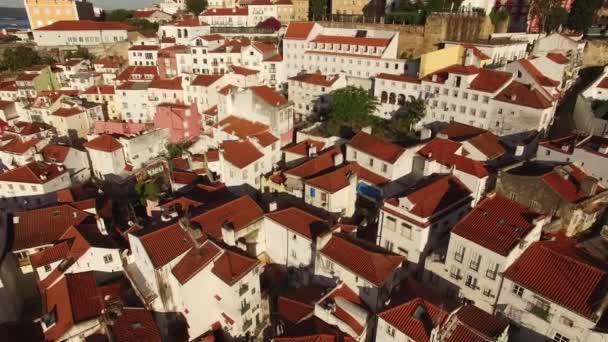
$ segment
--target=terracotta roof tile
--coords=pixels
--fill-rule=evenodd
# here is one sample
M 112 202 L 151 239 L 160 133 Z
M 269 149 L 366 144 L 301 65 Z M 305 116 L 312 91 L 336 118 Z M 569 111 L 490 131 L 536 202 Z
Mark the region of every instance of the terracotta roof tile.
M 456 314 L 452 318 L 454 324 L 444 324 L 444 327 L 451 329 L 443 336 L 445 341 L 452 342 L 484 342 L 496 340 L 508 327 L 508 321 L 488 313 L 480 309 L 473 305 L 466 305 L 458 310 Z
M 27 140 L 24 140 L 19 137 L 14 137 L 11 141 L 4 145 L 0 147 L 0 151 L 7 153 L 16 154 L 23 154 L 33 149 L 35 150 L 36 145 L 42 140 L 35 138 Z
M 495 98 L 495 100 L 538 109 L 545 109 L 552 106 L 552 102 L 545 97 L 538 89 L 531 88 L 530 86 L 517 81 L 512 81 L 509 85 L 500 92 Z
M 598 84 L 597 87 L 599 88 L 608 89 L 608 77 L 604 77 Z
M 435 328 L 448 314 L 448 312 L 432 303 L 421 298 L 415 298 L 407 302 L 382 312 L 378 316 L 396 329 L 400 331 L 414 341 L 422 342 L 426 342 L 430 341 L 431 332 L 428 328 Z M 416 311 L 422 311 L 424 314 L 419 318 L 415 316 Z M 426 320 L 427 318 L 433 324 L 429 326 Z
M 135 27 L 130 25 L 118 22 L 102 21 L 80 20 L 64 20 L 62 21 L 58 21 L 52 24 L 36 29 L 36 31 L 89 31 L 112 30 L 126 30 L 131 31 L 136 29 Z
M 376 79 L 380 79 L 393 81 L 409 83 L 415 83 L 419 85 L 420 81 L 417 77 L 408 75 L 396 75 L 383 73 L 379 73 L 381 74 L 376 75 Z
M 387 141 L 379 137 L 371 135 L 360 130 L 348 143 L 348 146 L 367 154 L 390 163 L 395 163 L 405 150 L 404 148 L 400 146 Z
M 530 76 L 536 80 L 541 86 L 546 87 L 557 87 L 560 83 L 559 81 L 553 80 L 545 75 L 535 66 L 527 59 L 520 59 L 518 62 Z
M 559 237 L 552 241 L 540 241 L 530 245 L 522 255 L 505 271 L 504 277 L 545 298 L 576 313 L 595 321 L 599 318 L 597 315 L 599 302 L 606 296 L 605 290 L 608 285 L 607 265 L 594 259 L 581 249 L 577 248 L 574 240 Z
M 259 72 L 258 70 L 250 69 L 243 67 L 234 65 L 233 67 L 232 65 L 232 71 L 236 74 L 244 76 L 249 76 L 258 74 Z
M 560 167 L 559 170 L 554 170 L 543 175 L 542 180 L 562 198 L 571 203 L 576 203 L 590 196 L 582 190 L 580 185 L 584 179 L 591 178 L 591 181 L 597 181 L 573 164 L 570 164 L 565 167 Z M 598 187 L 598 192 L 603 191 L 603 189 Z
M 246 119 L 234 116 L 229 116 L 219 122 L 217 126 L 225 132 L 238 137 L 241 139 L 246 139 L 247 137 L 262 133 L 267 131 L 271 128 L 263 123 L 251 121 Z
M 175 223 L 155 230 L 150 232 L 144 232 L 139 238 L 147 254 L 151 261 L 154 268 L 158 269 L 170 262 L 193 247 L 193 243 L 188 233 L 183 230 L 178 223 Z
M 254 86 L 249 88 L 259 97 L 261 98 L 268 104 L 275 107 L 280 107 L 285 105 L 289 102 L 284 96 L 273 89 L 267 86 Z
M 20 167 L 0 173 L 0 181 L 34 184 L 44 184 L 56 178 L 68 173 L 66 169 L 60 170 L 57 165 L 34 161 Z
M 362 240 L 352 239 L 339 235 L 334 235 L 320 251 L 320 253 L 365 279 L 377 286 L 381 286 L 392 277 L 394 273 L 401 265 L 405 261 L 404 257 L 393 254 L 377 246 L 369 244 Z
M 471 83 L 469 87 L 470 89 L 478 91 L 494 93 L 496 92 L 506 85 L 513 77 L 512 73 L 507 72 L 488 69 L 480 69 L 478 74 L 475 78 Z
M 105 152 L 113 152 L 117 150 L 122 148 L 122 144 L 117 140 L 110 135 L 103 134 L 97 137 L 85 143 L 84 142 L 84 147 L 90 149 L 97 150 Z
M 192 86 L 201 86 L 208 87 L 224 76 L 222 75 L 197 75 L 193 81 L 191 83 Z
M 64 162 L 68 155 L 70 151 L 71 147 L 66 145 L 50 144 L 43 148 L 41 152 L 43 157 L 46 162 Z
M 420 154 L 443 165 L 453 166 L 460 171 L 482 178 L 488 176 L 489 172 L 484 163 L 469 158 L 461 155 L 457 155 L 456 152 L 463 146 L 458 142 L 447 139 L 438 138 L 434 138 L 421 149 L 417 152 Z
M 330 232 L 329 226 L 324 220 L 301 209 L 293 207 L 266 214 L 267 218 L 281 225 L 286 228 L 303 236 L 311 240 L 317 239 L 316 237 L 324 235 Z
M 303 73 L 288 79 L 291 80 L 309 84 L 325 87 L 330 87 L 339 79 L 339 75 L 324 75 L 319 72 L 314 73 Z
M 66 258 L 69 252 L 69 248 L 68 241 L 62 241 L 52 246 L 34 254 L 30 255 L 30 260 L 32 265 L 35 269 L 43 266 L 48 265 Z
M 82 94 L 87 95 L 99 95 L 97 94 L 106 95 L 113 95 L 115 94 L 115 90 L 114 86 L 110 85 L 100 85 L 98 86 L 92 86 L 86 89 Z
M 245 7 L 231 8 L 219 8 L 207 9 L 203 11 L 200 15 L 204 17 L 205 16 L 247 16 L 249 12 L 247 6 L 243 6 Z
M 567 64 L 570 62 L 568 58 L 561 53 L 549 53 L 545 56 L 549 59 L 558 64 L 565 65 L 563 64 Z
M 256 267 L 260 263 L 257 259 L 229 250 L 225 250 L 225 252 L 218 258 L 214 262 L 212 272 L 219 278 L 227 284 L 231 286 Z
M 389 45 L 391 39 L 380 38 L 358 37 L 323 35 L 319 34 L 310 42 L 315 43 L 343 44 L 365 46 L 381 47 L 385 47 Z
M 253 163 L 263 157 L 265 155 L 257 149 L 251 142 L 247 141 L 224 141 L 220 146 L 224 159 L 233 165 L 240 169 L 242 169 Z
M 156 342 L 161 342 L 162 340 L 159 329 L 150 311 L 144 308 L 127 307 L 123 307 L 121 313 L 110 328 L 112 332 L 115 342 L 133 342 L 137 341 Z
M 307 38 L 312 30 L 315 24 L 314 22 L 290 22 L 288 26 L 285 34 L 284 39 L 299 40 L 303 40 Z
M 453 228 L 452 233 L 462 237 L 481 246 L 506 257 L 514 247 L 534 229 L 536 225 L 534 221 L 542 216 L 526 207 L 510 200 L 498 194 L 494 194 L 484 199 Z
M 314 303 L 307 303 L 298 301 L 284 296 L 280 296 L 277 301 L 277 311 L 283 320 L 285 320 L 293 324 L 297 323 L 301 320 L 310 316 L 314 311 Z
M 305 183 L 310 186 L 332 193 L 334 193 L 348 186 L 349 184 L 349 174 L 358 176 L 360 180 L 365 180 L 373 185 L 380 186 L 386 184 L 389 180 L 368 170 L 359 166 L 356 162 L 350 162 L 352 163 L 345 164 L 329 172 L 305 180 Z
M 321 152 L 326 143 L 310 139 L 306 139 L 298 143 L 284 147 L 283 151 L 290 153 L 296 154 L 302 156 L 308 156 L 309 148 L 313 146 L 316 148 L 317 153 Z
M 182 90 L 182 81 L 181 77 L 176 77 L 172 79 L 162 79 L 158 77 L 157 77 L 152 80 L 152 81 L 149 86 L 149 88 L 163 89 L 172 90 Z
M 51 115 L 61 117 L 69 117 L 84 113 L 83 112 L 83 110 L 79 108 L 75 107 L 65 108 L 67 107 L 62 107 L 52 113 L 51 114 Z
M 222 239 L 222 226 L 227 225 L 236 232 L 247 227 L 253 223 L 263 218 L 264 212 L 252 198 L 248 196 L 243 196 L 198 215 L 192 217 L 191 221 L 195 222 L 201 226 L 204 233 L 218 239 Z
M 221 253 L 221 249 L 208 239 L 207 241 L 200 246 L 200 248 L 193 248 L 173 267 L 172 272 L 176 279 L 183 285 L 207 266 Z

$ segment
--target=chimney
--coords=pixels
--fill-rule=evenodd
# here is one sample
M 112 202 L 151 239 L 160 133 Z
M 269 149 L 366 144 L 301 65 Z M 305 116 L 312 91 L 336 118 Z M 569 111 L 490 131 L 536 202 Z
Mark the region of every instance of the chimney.
M 310 157 L 313 157 L 317 155 L 317 149 L 316 145 L 311 143 L 307 145 L 308 153 L 306 154 Z
M 570 148 L 570 145 L 569 144 L 565 144 L 561 146 L 561 150 L 564 152 L 569 152 Z
M 44 172 L 42 173 L 41 173 L 39 178 L 41 179 L 39 180 L 46 181 L 47 179 L 47 174 L 48 173 Z
M 340 153 L 336 153 L 333 157 L 334 165 L 336 167 L 341 166 L 339 165 L 343 164 L 343 156 L 341 152 Z
M 437 75 L 435 74 L 433 75 L 432 76 L 432 80 L 433 82 L 437 82 Z
M 510 98 L 512 102 L 513 101 L 516 101 L 517 99 L 517 94 L 511 94 Z
M 271 201 L 269 204 L 269 212 L 273 212 L 277 210 L 277 206 L 278 206 L 276 201 Z
M 608 145 L 601 145 L 598 150 L 599 153 L 604 154 L 608 154 Z

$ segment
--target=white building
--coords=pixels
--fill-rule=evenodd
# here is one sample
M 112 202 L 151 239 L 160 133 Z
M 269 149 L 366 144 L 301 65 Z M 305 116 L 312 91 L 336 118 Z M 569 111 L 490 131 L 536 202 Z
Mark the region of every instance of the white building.
M 91 173 L 87 152 L 66 145 L 50 144 L 43 148 L 40 152 L 44 161 L 47 163 L 52 164 L 63 165 L 68 171 L 73 183 L 81 183 L 90 179 Z
M 198 36 L 210 34 L 210 26 L 204 22 L 199 22 L 199 20 L 195 18 L 186 19 L 178 20 L 172 23 L 165 24 L 160 26 L 158 31 L 160 38 L 174 38 L 176 44 L 184 45 L 188 45 L 191 39 Z
M 356 292 L 371 311 L 375 313 L 382 309 L 389 294 L 393 288 L 401 279 L 403 271 L 402 264 L 405 260 L 402 256 L 396 255 L 368 242 L 341 234 L 335 234 L 317 253 L 315 265 L 315 275 L 318 281 L 325 283 L 334 284 L 340 281 Z
M 128 40 L 128 32 L 134 30 L 134 27 L 123 23 L 98 21 L 80 20 L 75 21 L 67 20 L 65 21 L 58 21 L 47 26 L 41 27 L 33 31 L 34 36 L 34 40 L 38 46 L 56 47 L 59 46 L 95 46 L 101 44 L 113 44 Z
M 289 98 L 294 102 L 294 107 L 295 111 L 300 117 L 309 115 L 312 113 L 321 113 L 329 109 L 331 98 L 330 93 L 335 90 L 346 86 L 346 80 L 344 75 L 324 75 L 320 73 L 303 73 L 296 76 L 289 78 L 288 83 Z
M 375 114 L 380 117 L 387 119 L 391 118 L 393 114 L 405 108 L 406 104 L 412 97 L 416 99 L 420 98 L 422 94 L 422 89 L 420 85 L 420 81 L 417 77 L 405 75 L 398 75 L 383 73 L 379 73 L 374 80 L 374 95 L 378 103 Z
M 514 338 L 530 341 L 542 341 L 549 339 L 556 341 L 604 341 L 607 337 L 605 331 L 599 328 L 601 320 L 606 314 L 606 306 L 602 304 L 607 302 L 604 282 L 607 276 L 605 260 L 600 261 L 583 249 L 576 246 L 576 242 L 563 238 L 554 240 L 536 242 L 529 246 L 525 252 L 504 271 L 504 278 L 498 304 L 502 313 L 517 324 L 519 328 Z
M 84 144 L 91 161 L 91 166 L 94 176 L 103 180 L 108 175 L 120 175 L 125 173 L 126 169 L 126 163 L 125 156 L 123 152 L 123 145 L 116 139 L 110 135 L 101 135 L 89 141 Z
M 444 262 L 435 262 L 427 263 L 427 269 L 452 284 L 449 292 L 456 288 L 459 297 L 472 301 L 475 305 L 488 312 L 494 312 L 498 299 L 501 294 L 502 273 L 533 243 L 539 240 L 543 226 L 549 222 L 549 218 L 541 215 L 521 205 L 495 193 L 491 193 L 454 227 L 450 235 L 449 243 Z M 436 281 L 431 277 L 431 282 Z
M 381 73 L 387 73 L 399 75 L 405 72 L 406 60 L 398 59 L 397 52 L 399 37 L 399 32 L 390 31 L 370 30 L 360 31 L 353 29 L 323 27 L 319 24 L 310 22 L 304 23 L 290 23 L 287 28 L 283 44 L 283 56 L 287 72 L 287 77 L 292 77 L 303 71 L 313 73 L 318 71 L 324 74 L 333 74 L 344 72 L 347 76 L 367 79 Z
M 153 121 L 155 110 L 155 108 L 150 105 L 148 90 L 151 82 L 137 82 L 127 81 L 116 87 L 116 92 L 115 99 L 117 110 L 120 114 L 120 118 L 129 122 L 145 123 Z
M 272 163 L 266 160 L 264 153 L 262 153 L 260 148 L 254 142 L 246 140 L 240 141 L 226 141 L 220 144 L 220 173 L 222 181 L 228 186 L 235 186 L 247 184 L 255 189 L 259 189 L 260 185 L 260 176 L 272 170 Z
M 157 45 L 135 45 L 130 47 L 128 51 L 128 55 L 129 65 L 136 66 L 156 66 L 158 58 L 159 46 Z
M 404 192 L 386 200 L 380 211 L 378 227 L 377 244 L 392 252 L 402 255 L 415 266 L 423 267 L 426 257 L 439 247 L 440 242 L 458 221 L 466 214 L 470 207 L 471 198 L 469 189 L 453 175 L 431 175 L 415 183 Z
M 518 40 L 507 38 L 494 38 L 496 39 L 483 40 L 461 41 L 448 41 L 444 42 L 444 48 L 446 48 L 457 45 L 462 45 L 466 48 L 473 48 L 477 50 L 474 52 L 483 54 L 482 58 L 487 58 L 489 64 L 498 65 L 503 65 L 513 61 L 527 57 L 528 53 L 528 40 Z M 492 3 L 492 7 L 494 6 L 493 1 L 487 1 Z
M 598 100 L 608 100 L 608 67 L 605 67 L 600 76 L 591 83 L 587 88 L 583 90 L 582 95 L 587 98 Z
M 68 171 L 61 165 L 55 165 L 34 161 L 23 166 L 0 173 L 0 191 L 2 198 L 21 197 L 25 198 L 45 195 L 56 191 L 70 187 L 71 181 Z
M 245 27 L 256 26 L 252 24 L 249 12 L 250 11 L 249 7 L 245 6 L 244 7 L 228 8 L 211 8 L 207 9 L 200 14 L 199 20 L 212 26 L 227 27 Z

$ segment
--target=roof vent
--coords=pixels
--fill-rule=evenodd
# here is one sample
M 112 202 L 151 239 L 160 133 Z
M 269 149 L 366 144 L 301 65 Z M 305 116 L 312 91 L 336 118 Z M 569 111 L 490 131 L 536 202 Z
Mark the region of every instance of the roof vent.
M 516 101 L 517 99 L 517 94 L 511 94 L 510 98 L 512 102 L 513 101 Z
M 18 216 L 14 216 L 13 219 L 13 224 L 19 224 L 20 220 L 20 217 Z

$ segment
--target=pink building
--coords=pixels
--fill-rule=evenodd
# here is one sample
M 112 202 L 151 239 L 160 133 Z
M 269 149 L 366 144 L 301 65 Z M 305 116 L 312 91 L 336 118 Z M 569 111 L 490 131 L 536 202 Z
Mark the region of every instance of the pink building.
M 172 103 L 162 103 L 157 106 L 157 111 L 154 120 L 154 124 L 156 128 L 168 128 L 170 132 L 170 142 L 175 143 L 193 139 L 201 134 L 202 130 L 202 117 L 197 108 L 196 104 L 188 105 Z

